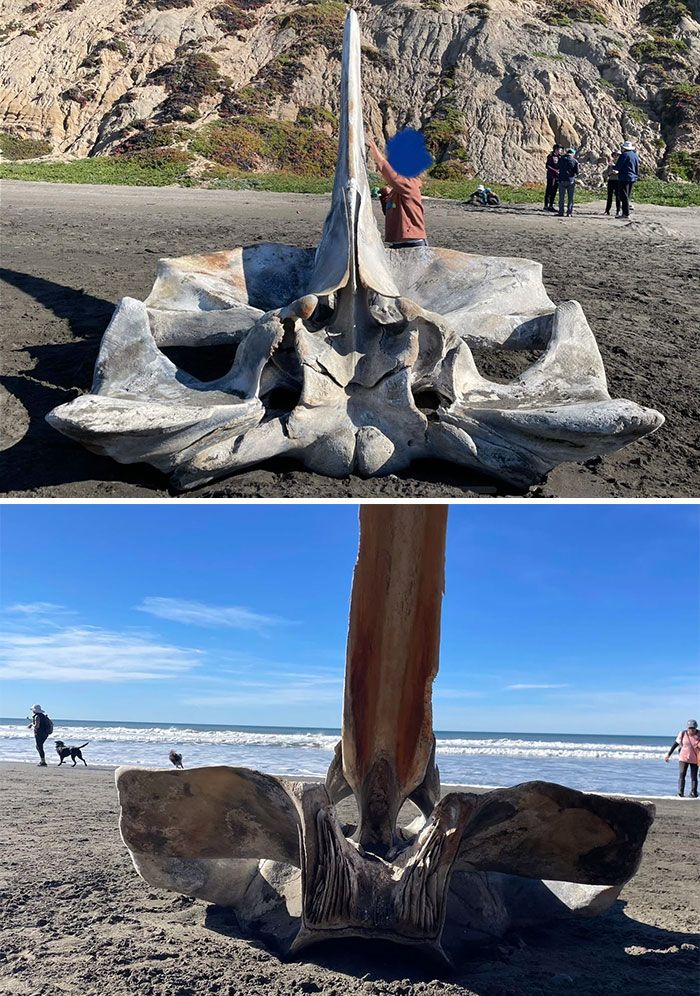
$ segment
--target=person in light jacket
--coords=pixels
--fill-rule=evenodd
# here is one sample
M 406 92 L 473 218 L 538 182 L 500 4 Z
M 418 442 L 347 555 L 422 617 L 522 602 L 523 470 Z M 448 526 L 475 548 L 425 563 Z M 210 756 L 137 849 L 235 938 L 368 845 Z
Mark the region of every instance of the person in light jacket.
M 634 184 L 639 178 L 640 161 L 632 142 L 625 141 L 622 146 L 622 150 L 615 165 L 618 175 L 618 183 L 622 218 L 629 218 L 631 197 Z

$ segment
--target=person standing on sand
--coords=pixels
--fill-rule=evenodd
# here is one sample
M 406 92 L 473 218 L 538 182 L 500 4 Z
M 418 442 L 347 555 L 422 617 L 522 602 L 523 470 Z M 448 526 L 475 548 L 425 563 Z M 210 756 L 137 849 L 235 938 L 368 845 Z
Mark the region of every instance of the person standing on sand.
M 556 143 L 546 160 L 546 185 L 544 201 L 544 211 L 555 211 L 554 202 L 558 188 L 559 174 L 559 163 L 560 155 L 564 150 Z
M 698 798 L 698 765 L 700 757 L 700 736 L 698 732 L 698 725 L 696 720 L 690 719 L 687 723 L 687 728 L 679 733 L 664 760 L 668 762 L 675 749 L 680 747 L 679 762 L 678 796 L 683 797 L 685 793 L 685 784 L 687 772 L 690 768 L 691 786 L 690 796 L 694 798 Z
M 408 177 L 400 175 L 380 151 L 373 140 L 369 138 L 368 145 L 379 171 L 387 182 L 387 186 L 379 192 L 385 216 L 385 240 L 391 248 L 410 248 L 428 245 L 425 224 L 422 196 L 422 180 L 420 176 Z
M 618 172 L 618 183 L 622 217 L 629 218 L 631 197 L 634 184 L 639 179 L 640 161 L 632 143 L 626 140 L 622 145 L 622 149 L 615 166 Z
M 564 217 L 564 210 L 565 198 L 567 202 L 566 214 L 570 218 L 573 214 L 576 180 L 580 172 L 580 167 L 576 157 L 576 149 L 570 147 L 564 156 L 560 157 L 558 166 L 559 170 L 559 217 Z
M 33 730 L 35 739 L 36 749 L 39 754 L 40 758 L 39 766 L 47 766 L 44 750 L 44 743 L 53 731 L 53 723 L 40 705 L 36 704 L 32 706 L 32 721 L 28 728 Z
M 617 158 L 616 154 L 611 154 L 607 165 L 603 174 L 603 178 L 607 183 L 607 201 L 605 211 L 606 216 L 610 214 L 613 198 L 615 199 L 616 211 L 616 217 L 620 217 L 621 207 L 619 187 L 619 178 L 616 166 Z

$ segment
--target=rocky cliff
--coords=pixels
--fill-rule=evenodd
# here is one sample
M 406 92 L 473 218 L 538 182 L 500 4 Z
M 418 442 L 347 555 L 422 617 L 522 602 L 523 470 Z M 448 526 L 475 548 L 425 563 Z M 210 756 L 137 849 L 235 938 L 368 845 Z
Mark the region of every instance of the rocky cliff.
M 0 127 L 5 155 L 16 158 L 46 153 L 71 157 L 157 154 L 193 168 L 276 169 L 323 173 L 332 168 L 344 5 L 330 0 L 305 3 L 269 0 L 3 0 L 0 18 Z M 360 0 L 356 5 L 362 27 L 366 125 L 380 139 L 407 125 L 424 130 L 436 157 L 436 176 L 478 175 L 488 180 L 515 183 L 541 179 L 543 158 L 555 140 L 578 147 L 583 163 L 594 173 L 605 155 L 625 138 L 635 140 L 648 172 L 697 178 L 700 125 L 700 0 Z

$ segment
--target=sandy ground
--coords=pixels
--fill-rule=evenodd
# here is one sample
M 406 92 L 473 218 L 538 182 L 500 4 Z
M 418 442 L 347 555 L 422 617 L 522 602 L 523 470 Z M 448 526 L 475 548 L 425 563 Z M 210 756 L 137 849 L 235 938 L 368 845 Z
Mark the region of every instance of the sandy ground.
M 4 394 L 0 398 L 6 462 L 5 494 L 35 497 L 165 497 L 169 494 L 166 477 L 144 466 L 125 467 L 90 454 L 50 429 L 43 420 L 47 410 L 89 389 L 98 346 L 116 301 L 125 294 L 143 299 L 152 285 L 158 257 L 203 252 L 266 240 L 316 245 L 328 205 L 327 197 L 244 192 L 64 185 L 7 181 L 2 185 L 3 307 L 2 329 Z M 559 220 L 530 206 L 486 212 L 450 202 L 430 201 L 426 210 L 432 243 L 472 252 L 530 257 L 543 262 L 545 283 L 554 300 L 579 299 L 595 332 L 607 369 L 611 393 L 661 410 L 668 422 L 658 433 L 606 459 L 556 468 L 532 497 L 684 497 L 700 495 L 700 460 L 698 456 L 697 329 L 700 317 L 697 277 L 700 254 L 700 209 L 673 209 L 639 205 L 629 225 L 603 216 L 601 204 L 583 205 L 572 220 Z M 200 489 L 194 497 L 456 497 L 495 493 L 491 482 L 445 464 L 423 462 L 399 478 L 328 480 L 278 461 Z
M 520 996 L 574 992 L 579 996 L 650 994 L 668 996 L 697 991 L 700 914 L 697 900 L 698 804 L 692 800 L 660 800 L 640 870 L 613 909 L 603 917 L 506 937 L 500 944 L 476 952 L 452 974 L 437 978 L 433 967 L 407 948 L 351 942 L 311 948 L 299 962 L 282 963 L 258 944 L 240 936 L 230 912 L 198 901 L 150 889 L 135 873 L 117 831 L 117 804 L 112 770 L 50 767 L 42 770 L 28 764 L 0 764 L 0 902 L 4 911 L 0 926 L 0 993 L 27 996 L 260 996 L 300 996 L 305 993 L 338 996 Z

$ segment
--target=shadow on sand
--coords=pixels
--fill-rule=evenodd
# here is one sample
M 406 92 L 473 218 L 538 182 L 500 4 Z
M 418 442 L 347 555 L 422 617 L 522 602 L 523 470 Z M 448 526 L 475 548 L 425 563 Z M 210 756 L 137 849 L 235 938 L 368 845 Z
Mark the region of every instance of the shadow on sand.
M 89 390 L 101 339 L 115 309 L 112 302 L 37 276 L 0 267 L 0 279 L 29 296 L 67 325 L 73 338 L 67 342 L 22 347 L 34 362 L 30 370 L 0 376 L 1 385 L 22 404 L 30 419 L 26 433 L 3 453 L 3 489 L 21 490 L 86 481 L 122 481 L 161 491 L 166 487 L 165 478 L 156 471 L 143 465 L 131 468 L 120 466 L 110 459 L 92 454 L 77 444 L 60 435 L 45 422 L 45 415 L 53 408 Z
M 668 994 L 682 991 L 684 978 L 687 983 L 696 975 L 699 937 L 686 932 L 659 928 L 629 918 L 624 912 L 626 904 L 619 900 L 607 914 L 592 920 L 563 921 L 542 929 L 512 932 L 499 941 L 466 950 L 452 971 L 405 946 L 383 942 L 351 940 L 324 943 L 305 949 L 297 960 L 302 963 L 371 983 L 403 983 L 406 988 L 390 990 L 410 994 L 420 992 L 419 984 L 439 980 L 452 987 L 461 987 L 478 996 L 506 993 L 562 993 L 574 987 L 577 995 L 582 994 Z M 264 943 L 241 932 L 231 910 L 211 905 L 206 912 L 205 927 L 219 934 L 245 940 L 260 951 L 269 951 Z M 316 992 L 326 991 L 321 977 Z

